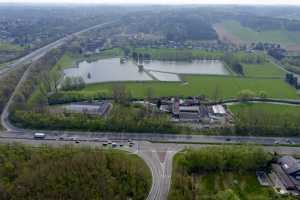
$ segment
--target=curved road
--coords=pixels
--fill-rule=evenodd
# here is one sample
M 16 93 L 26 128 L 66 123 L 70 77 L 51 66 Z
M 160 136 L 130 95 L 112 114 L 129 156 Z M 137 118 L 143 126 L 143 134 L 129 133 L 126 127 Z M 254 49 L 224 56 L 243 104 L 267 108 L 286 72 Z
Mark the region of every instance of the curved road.
M 132 149 L 125 149 L 131 152 L 135 153 L 145 160 L 151 171 L 152 175 L 152 188 L 146 200 L 166 200 L 169 192 L 171 181 L 173 156 L 179 151 L 186 147 L 201 148 L 211 144 L 251 143 L 264 145 L 283 144 L 300 144 L 300 138 L 257 137 L 247 136 L 212 136 L 190 135 L 157 134 L 153 133 L 145 134 L 135 133 L 97 133 L 75 132 L 53 131 L 46 131 L 48 135 L 46 140 L 34 140 L 32 136 L 34 131 L 24 130 L 19 130 L 9 123 L 8 118 L 9 113 L 8 109 L 16 92 L 20 86 L 27 77 L 28 72 L 31 66 L 29 66 L 22 77 L 14 92 L 11 96 L 1 116 L 2 126 L 8 130 L 0 135 L 0 141 L 5 143 L 14 142 L 28 143 L 35 145 L 45 144 L 57 145 L 74 143 L 74 137 L 79 141 L 90 146 L 98 145 L 99 141 L 114 140 L 123 142 L 129 139 L 136 140 L 136 147 Z M 7 68 L 0 70 L 0 75 L 19 66 L 19 65 L 36 61 L 52 49 L 59 47 L 72 39 L 73 37 L 94 29 L 103 27 L 117 21 L 106 22 L 83 30 L 65 37 L 33 52 L 24 57 L 19 59 L 14 62 Z M 283 152 L 287 152 L 292 153 L 296 151 L 300 153 L 300 148 L 284 147 L 271 147 L 265 147 L 271 150 L 278 149 Z M 281 100 L 271 99 L 272 102 L 294 104 L 300 104 L 300 100 Z M 198 144 L 184 144 L 182 143 L 200 143 Z M 64 140 L 58 140 L 62 135 Z M 167 142 L 167 144 L 161 144 L 158 142 Z M 159 143 L 151 143 L 147 141 L 157 142 Z M 237 100 L 230 100 L 234 102 Z M 231 103 L 227 101 L 226 103 Z

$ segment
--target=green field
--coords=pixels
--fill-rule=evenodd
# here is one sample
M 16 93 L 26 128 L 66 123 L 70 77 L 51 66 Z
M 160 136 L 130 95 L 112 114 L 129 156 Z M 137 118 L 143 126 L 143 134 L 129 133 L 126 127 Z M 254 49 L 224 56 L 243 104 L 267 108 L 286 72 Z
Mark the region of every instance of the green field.
M 8 43 L 0 43 L 0 51 L 23 51 L 24 49 L 23 47 L 16 45 Z
M 242 113 L 240 112 L 244 112 L 247 110 L 252 110 L 256 109 L 257 110 L 264 111 L 271 114 L 280 115 L 284 114 L 287 115 L 299 115 L 300 111 L 300 106 L 284 105 L 277 104 L 259 103 L 246 103 L 248 104 L 244 104 L 230 105 L 229 107 L 231 111 L 235 114 Z
M 214 52 L 204 50 L 186 49 L 182 49 L 162 48 L 158 49 L 154 48 L 137 48 L 133 51 L 140 53 L 147 54 L 151 55 L 151 58 L 157 60 L 175 60 L 180 58 L 184 60 L 183 58 L 186 58 L 190 56 L 193 59 L 200 59 L 204 58 L 211 59 L 220 59 L 224 56 L 224 52 L 218 51 L 212 51 Z
M 256 176 L 254 172 L 243 173 L 233 172 L 229 172 L 221 173 L 217 172 L 213 172 L 206 175 L 199 177 L 199 191 L 198 195 L 204 200 L 208 200 L 213 198 L 216 196 L 222 196 L 223 199 L 238 200 L 269 200 L 274 198 L 274 193 L 271 187 L 262 187 L 257 180 Z M 288 197 L 277 197 L 278 200 L 289 199 Z
M 259 32 L 247 27 L 243 27 L 239 22 L 235 21 L 224 21 L 222 24 L 223 28 L 228 32 L 236 36 L 243 42 L 250 43 L 255 42 L 259 42 L 278 43 L 287 46 L 291 46 L 300 45 L 300 32 L 293 32 L 284 30 L 262 31 Z
M 240 91 L 245 89 L 249 89 L 257 93 L 260 91 L 266 91 L 268 97 L 281 98 L 285 98 L 294 99 L 299 98 L 299 96 L 294 88 L 285 83 L 282 79 L 255 79 L 231 76 L 196 76 L 191 75 L 183 77 L 186 83 L 154 82 L 155 81 L 147 82 L 130 82 L 124 83 L 127 89 L 133 97 L 140 98 L 144 98 L 148 93 L 150 87 L 154 95 L 158 97 L 163 96 L 192 96 L 205 95 L 209 97 L 213 97 L 218 90 L 218 97 L 227 99 L 228 98 L 235 98 Z M 102 83 L 98 84 L 87 85 L 82 91 L 89 93 L 98 92 L 102 92 L 111 95 L 113 87 L 115 83 Z
M 255 77 L 283 77 L 285 76 L 285 72 L 284 71 L 273 64 L 268 62 L 266 62 L 262 64 L 243 64 L 244 75 L 246 76 Z

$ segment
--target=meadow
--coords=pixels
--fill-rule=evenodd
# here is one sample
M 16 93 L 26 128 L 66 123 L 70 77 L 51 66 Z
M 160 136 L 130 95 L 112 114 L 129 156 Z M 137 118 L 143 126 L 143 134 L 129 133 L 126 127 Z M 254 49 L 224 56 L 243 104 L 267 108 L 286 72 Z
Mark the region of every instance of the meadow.
M 253 109 L 264 111 L 268 113 L 278 115 L 278 114 L 293 115 L 299 115 L 300 111 L 300 106 L 285 105 L 277 104 L 259 103 L 244 103 L 246 104 L 242 104 L 230 105 L 229 107 L 232 112 L 236 114 L 244 112 L 248 110 L 255 110 Z
M 279 77 L 283 78 L 285 76 L 285 72 L 284 71 L 273 64 L 269 62 L 264 62 L 266 63 L 258 64 L 241 64 L 243 65 L 244 75 L 250 77 Z
M 261 91 L 265 91 L 268 97 L 279 98 L 298 99 L 300 96 L 297 94 L 295 89 L 287 84 L 281 79 L 253 78 L 248 78 L 233 76 L 205 76 L 188 75 L 182 77 L 186 82 L 158 82 L 154 81 L 144 82 L 131 82 L 119 83 L 117 84 L 124 84 L 133 97 L 138 98 L 143 98 L 149 94 L 150 90 L 154 97 L 171 96 L 183 96 L 183 97 L 204 95 L 212 98 L 217 94 L 219 98 L 227 99 L 236 97 L 240 91 L 247 89 L 251 90 L 257 94 Z M 79 92 L 91 93 L 100 92 L 111 96 L 114 87 L 117 83 L 101 83 L 95 84 L 88 85 L 82 90 Z
M 294 32 L 283 30 L 261 31 L 259 32 L 247 27 L 243 27 L 239 22 L 235 21 L 225 21 L 222 23 L 222 27 L 228 32 L 239 38 L 242 42 L 250 43 L 255 42 L 260 42 L 277 43 L 281 44 L 285 46 L 298 46 L 300 45 L 300 41 L 299 32 Z

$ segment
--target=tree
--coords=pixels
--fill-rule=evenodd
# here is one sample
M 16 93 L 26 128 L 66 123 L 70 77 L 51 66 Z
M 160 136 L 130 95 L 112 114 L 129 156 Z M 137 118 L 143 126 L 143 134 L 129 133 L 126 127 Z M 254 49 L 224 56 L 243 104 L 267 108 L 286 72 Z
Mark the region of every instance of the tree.
M 246 102 L 255 97 L 255 93 L 253 91 L 246 89 L 247 90 L 243 90 L 238 93 L 238 100 L 242 102 Z
M 118 84 L 120 83 L 113 85 L 113 92 L 112 90 L 113 96 L 114 101 L 123 105 L 128 105 L 129 101 L 129 97 L 131 96 L 129 94 L 126 90 L 126 88 L 124 84 Z
M 263 99 L 267 98 L 267 96 L 268 96 L 266 91 L 259 91 L 258 96 Z

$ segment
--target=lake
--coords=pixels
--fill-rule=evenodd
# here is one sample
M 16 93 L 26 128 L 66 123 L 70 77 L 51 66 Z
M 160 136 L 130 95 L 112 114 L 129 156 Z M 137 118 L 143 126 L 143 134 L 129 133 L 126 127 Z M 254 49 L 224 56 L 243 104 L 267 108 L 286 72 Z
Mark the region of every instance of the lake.
M 131 60 L 125 63 L 121 64 L 119 58 L 112 58 L 108 59 L 103 59 L 93 62 L 89 63 L 85 61 L 78 64 L 78 67 L 74 68 L 64 69 L 64 77 L 72 77 L 81 76 L 87 84 L 92 83 L 107 82 L 130 81 L 149 81 L 153 80 L 166 81 L 181 81 L 179 74 L 198 74 L 221 75 L 228 75 L 229 73 L 223 63 L 219 61 L 204 61 L 182 62 L 151 61 L 144 64 L 144 70 L 139 70 L 135 62 Z

